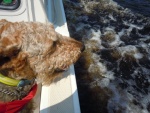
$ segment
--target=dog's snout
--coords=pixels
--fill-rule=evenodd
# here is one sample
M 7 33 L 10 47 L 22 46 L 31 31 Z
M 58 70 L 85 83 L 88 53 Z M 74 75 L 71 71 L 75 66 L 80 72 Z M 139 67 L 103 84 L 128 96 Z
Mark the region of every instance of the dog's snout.
M 83 43 L 82 45 L 81 51 L 82 53 L 85 49 L 85 45 Z

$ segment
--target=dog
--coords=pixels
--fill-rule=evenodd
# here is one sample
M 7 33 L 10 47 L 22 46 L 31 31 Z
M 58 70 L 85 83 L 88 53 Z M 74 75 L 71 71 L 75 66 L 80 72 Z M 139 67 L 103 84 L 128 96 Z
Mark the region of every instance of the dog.
M 34 105 L 32 99 L 33 98 L 28 99 L 28 94 L 35 95 L 37 87 L 35 80 L 47 85 L 54 81 L 55 78 L 61 75 L 64 71 L 68 69 L 69 66 L 77 61 L 81 54 L 84 49 L 84 45 L 80 42 L 72 38 L 65 36 L 63 36 L 55 31 L 54 26 L 50 23 L 45 24 L 38 22 L 10 22 L 6 20 L 0 20 L 0 109 L 3 108 L 0 113 L 2 112 L 7 113 L 13 112 L 26 113 L 32 113 L 34 109 Z M 10 111 L 7 109 L 13 110 L 13 106 L 18 102 L 27 104 L 17 107 L 14 107 L 14 111 Z M 19 102 L 25 100 L 27 98 L 28 102 Z

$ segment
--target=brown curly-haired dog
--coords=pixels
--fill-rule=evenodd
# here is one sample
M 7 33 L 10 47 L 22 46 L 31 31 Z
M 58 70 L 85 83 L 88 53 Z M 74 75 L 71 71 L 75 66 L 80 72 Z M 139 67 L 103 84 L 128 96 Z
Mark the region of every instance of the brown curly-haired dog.
M 14 79 L 21 80 L 23 79 L 32 80 L 36 78 L 39 81 L 45 84 L 48 84 L 54 80 L 54 78 L 58 76 L 72 64 L 76 62 L 80 55 L 83 48 L 83 44 L 71 38 L 64 36 L 63 36 L 58 33 L 56 33 L 52 24 L 44 24 L 37 22 L 14 22 L 16 23 L 9 22 L 5 20 L 0 20 L 0 72 L 1 74 Z M 4 83 L 0 83 L 0 102 L 8 102 L 21 99 L 27 95 L 33 85 L 34 84 L 29 84 L 24 86 L 20 88 L 3 84 Z M 21 111 L 21 113 L 32 113 L 33 111 L 33 106 L 31 100 Z

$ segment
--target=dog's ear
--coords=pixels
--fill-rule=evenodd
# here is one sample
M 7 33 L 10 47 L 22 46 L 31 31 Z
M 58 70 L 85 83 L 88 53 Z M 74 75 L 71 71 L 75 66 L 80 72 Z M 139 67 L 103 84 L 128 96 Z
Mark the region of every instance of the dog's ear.
M 19 50 L 21 46 L 21 41 L 22 43 L 20 36 L 21 38 L 21 31 L 14 29 L 13 30 L 12 23 L 7 21 L 8 20 L 1 20 L 0 23 L 1 21 L 0 26 L 0 56 L 12 56 L 15 52 Z

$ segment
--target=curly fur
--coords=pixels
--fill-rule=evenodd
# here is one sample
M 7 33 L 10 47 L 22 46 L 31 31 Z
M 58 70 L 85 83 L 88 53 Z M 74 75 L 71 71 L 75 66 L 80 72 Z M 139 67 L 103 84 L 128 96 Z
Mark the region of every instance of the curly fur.
M 69 37 L 63 36 L 58 33 L 56 33 L 52 24 L 51 23 L 47 24 L 45 24 L 37 22 L 14 22 L 16 23 L 9 22 L 5 20 L 0 20 L 0 73 L 1 73 L 12 78 L 19 79 L 28 79 L 30 80 L 34 78 L 38 79 L 41 82 L 45 84 L 50 84 L 52 81 L 72 64 L 76 62 L 80 55 L 83 47 L 82 43 L 75 40 Z M 13 101 L 9 98 L 4 100 L 4 95 L 0 93 L 0 101 Z M 5 86 L 8 90 L 10 86 Z M 0 84 L 0 87 L 4 86 Z M 14 100 L 17 99 L 16 97 Z M 27 108 L 31 109 L 30 107 Z M 14 90 L 16 90 L 15 87 Z

